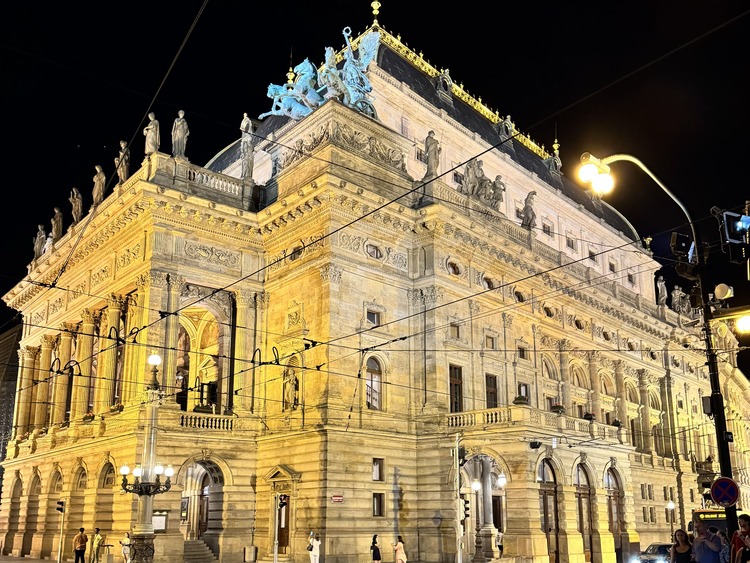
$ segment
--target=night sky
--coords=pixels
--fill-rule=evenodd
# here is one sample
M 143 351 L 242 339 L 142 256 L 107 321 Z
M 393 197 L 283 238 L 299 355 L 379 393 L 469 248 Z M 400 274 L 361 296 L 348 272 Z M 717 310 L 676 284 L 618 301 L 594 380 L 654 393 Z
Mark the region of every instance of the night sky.
M 743 266 L 729 264 L 718 243 L 718 224 L 708 211 L 714 206 L 741 212 L 750 196 L 745 173 L 750 146 L 747 83 L 750 72 L 750 12 L 744 2 L 556 2 L 473 2 L 446 10 L 431 2 L 382 2 L 378 22 L 438 68 L 448 68 L 453 79 L 491 108 L 512 116 L 517 128 L 550 149 L 555 138 L 560 140 L 564 174 L 574 179 L 580 154 L 587 150 L 599 156 L 625 152 L 641 159 L 687 207 L 704 239 L 712 243 L 707 275 L 710 287 L 722 280 L 734 286 L 736 294 L 731 306 L 750 305 L 750 286 Z M 265 91 L 269 83 L 283 84 L 289 66 L 307 57 L 318 66 L 323 60 L 325 46 L 343 46 L 342 28 L 350 26 L 355 37 L 374 19 L 369 1 L 289 2 L 285 3 L 231 0 L 136 2 L 102 2 L 85 9 L 61 2 L 12 2 L 3 7 L 3 32 L 0 38 L 1 105 L 3 118 L 5 220 L 0 227 L 7 248 L 0 280 L 2 294 L 22 279 L 33 256 L 33 237 L 40 222 L 48 232 L 55 205 L 65 213 L 65 230 L 71 221 L 68 194 L 75 185 L 83 194 L 85 212 L 90 208 L 95 164 L 103 165 L 110 193 L 120 138 L 132 144 L 131 171 L 137 169 L 143 156 L 143 129 L 148 111 L 154 111 L 161 124 L 162 152 L 170 152 L 170 128 L 179 108 L 184 110 L 191 130 L 186 156 L 201 165 L 238 137 L 243 111 L 254 117 L 271 108 Z M 627 217 L 643 236 L 654 236 L 652 247 L 670 287 L 690 283 L 675 276 L 668 242 L 673 229 L 688 234 L 683 213 L 648 177 L 627 162 L 613 165 L 619 183 L 607 201 Z M 13 313 L 2 305 L 0 320 L 10 319 Z

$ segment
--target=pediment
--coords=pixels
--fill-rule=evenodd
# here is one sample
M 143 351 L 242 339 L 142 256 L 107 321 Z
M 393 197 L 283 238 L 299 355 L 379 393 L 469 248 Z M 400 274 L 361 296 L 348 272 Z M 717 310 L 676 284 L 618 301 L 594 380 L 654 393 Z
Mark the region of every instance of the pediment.
M 263 477 L 266 482 L 271 483 L 285 481 L 298 481 L 302 475 L 294 471 L 286 465 L 276 465 Z

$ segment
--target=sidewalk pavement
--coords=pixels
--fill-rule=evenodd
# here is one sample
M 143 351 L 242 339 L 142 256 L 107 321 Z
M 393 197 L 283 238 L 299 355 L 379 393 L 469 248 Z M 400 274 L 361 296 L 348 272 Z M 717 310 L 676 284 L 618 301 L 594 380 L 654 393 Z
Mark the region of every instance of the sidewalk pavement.
M 44 560 L 40 559 L 25 557 L 22 558 L 5 555 L 0 555 L 0 563 L 17 563 L 21 562 L 28 563 L 38 563 L 44 561 L 45 563 L 49 563 L 52 561 L 56 562 L 56 556 L 53 560 L 49 559 Z

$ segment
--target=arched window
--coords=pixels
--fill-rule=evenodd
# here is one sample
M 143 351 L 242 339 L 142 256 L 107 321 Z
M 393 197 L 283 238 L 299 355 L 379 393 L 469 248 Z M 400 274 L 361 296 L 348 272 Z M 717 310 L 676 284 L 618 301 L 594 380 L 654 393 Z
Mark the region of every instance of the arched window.
M 50 493 L 58 493 L 62 492 L 63 485 L 63 481 L 62 476 L 58 470 L 53 475 L 50 482 L 50 490 L 49 488 Z
M 557 508 L 559 505 L 557 497 L 556 478 L 553 468 L 548 459 L 544 459 L 539 466 L 537 476 L 537 480 L 539 483 L 540 521 L 541 529 L 545 534 L 547 539 L 550 561 L 558 561 L 558 548 L 558 519 Z
M 629 402 L 636 403 L 640 403 L 638 395 L 634 386 L 630 384 L 626 384 L 626 397 Z
M 87 473 L 84 468 L 80 468 L 76 476 L 75 483 L 75 490 L 84 490 L 87 486 Z
M 102 470 L 101 474 L 99 488 L 113 488 L 115 485 L 115 469 L 111 463 L 107 463 Z
M 381 410 L 382 406 L 381 398 L 382 372 L 381 366 L 376 358 L 371 357 L 367 359 L 366 388 L 366 398 L 367 408 L 375 410 Z
M 552 362 L 546 357 L 542 357 L 542 373 L 543 377 L 555 380 L 559 380 L 558 374 Z
M 591 498 L 591 490 L 589 478 L 584 466 L 579 463 L 576 467 L 573 478 L 576 489 L 575 497 L 576 497 L 577 510 L 578 530 L 582 537 L 587 561 L 591 561 L 591 550 L 593 534 L 593 528 Z
M 618 556 L 616 560 L 621 560 L 622 546 L 622 540 L 621 535 L 622 529 L 621 514 L 623 513 L 622 506 L 622 493 L 619 479 L 613 469 L 609 468 L 604 475 L 604 486 L 606 490 L 607 500 L 607 506 L 609 530 L 613 536 L 615 546 L 615 550 Z

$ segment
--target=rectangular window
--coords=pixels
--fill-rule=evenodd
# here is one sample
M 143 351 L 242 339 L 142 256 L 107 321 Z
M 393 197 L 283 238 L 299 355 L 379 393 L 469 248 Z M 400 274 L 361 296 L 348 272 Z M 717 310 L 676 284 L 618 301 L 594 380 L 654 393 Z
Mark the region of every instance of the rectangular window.
M 454 413 L 457 412 L 462 412 L 462 367 L 452 365 L 449 367 L 450 387 L 450 412 Z
M 590 249 L 589 248 L 588 254 L 589 260 L 596 263 L 597 261 L 597 253 L 594 251 Z
M 655 523 L 656 521 L 656 512 L 655 507 L 649 507 L 650 521 L 651 523 Z
M 675 497 L 674 496 L 674 487 L 669 487 L 669 496 L 667 500 L 670 500 L 674 501 Z
M 641 483 L 641 498 L 643 499 L 647 499 L 647 491 L 646 484 Z
M 367 313 L 367 321 L 371 324 L 378 326 L 381 324 L 380 321 L 380 313 L 375 311 L 368 310 Z
M 426 163 L 426 155 L 424 151 L 421 147 L 417 147 L 416 152 L 416 156 L 417 160 L 422 161 L 420 162 Z
M 451 323 L 449 329 L 449 334 L 450 338 L 455 339 L 459 339 L 460 337 L 460 325 L 453 323 Z
M 455 171 L 453 173 L 453 182 L 459 185 L 463 185 L 464 181 L 464 177 L 462 173 Z
M 653 500 L 654 498 L 653 484 L 648 484 L 648 498 L 649 500 Z
M 695 491 L 692 489 L 689 490 L 689 495 L 690 501 L 691 503 L 695 502 Z
M 496 349 L 496 338 L 493 336 L 486 336 L 485 339 L 485 348 L 488 349 L 492 350 Z
M 497 390 L 497 377 L 494 375 L 486 374 L 486 408 L 490 409 L 498 407 L 497 398 L 498 393 Z
M 568 235 L 566 235 L 566 245 L 569 249 L 574 250 L 576 250 L 576 241 L 572 236 Z
M 385 481 L 384 460 L 383 458 L 372 458 L 372 480 L 381 482 Z
M 684 403 L 682 399 L 678 399 L 677 402 L 677 408 L 680 409 L 684 409 Z
M 634 274 L 630 273 L 628 273 L 627 276 L 628 283 L 631 285 L 635 285 L 635 278 Z
M 524 219 L 524 214 L 522 208 L 516 208 L 515 213 L 517 219 L 522 220 Z
M 528 360 L 529 359 L 529 355 L 528 348 L 524 346 L 518 346 L 517 349 L 518 359 Z
M 553 397 L 549 397 L 549 396 L 545 398 L 545 401 L 547 409 L 547 410 L 552 411 L 552 409 L 553 405 L 558 404 L 556 399 Z
M 667 501 L 668 499 L 668 490 L 667 486 L 664 486 L 663 489 L 663 500 Z
M 617 270 L 616 265 L 614 262 L 610 261 L 609 264 L 609 271 L 612 273 L 616 273 Z
M 643 522 L 646 523 L 649 521 L 648 518 L 648 509 L 647 507 L 643 507 Z
M 547 236 L 552 237 L 554 234 L 553 226 L 549 223 L 543 222 L 542 225 L 542 232 Z
M 384 510 L 385 504 L 385 493 L 373 493 L 373 517 L 383 517 L 385 514 Z
M 576 410 L 578 419 L 579 418 L 583 418 L 586 411 L 585 406 L 581 404 L 578 404 L 575 406 Z
M 525 383 L 519 383 L 517 388 L 517 392 L 518 396 L 520 396 L 528 398 L 530 397 L 530 389 L 529 384 Z

